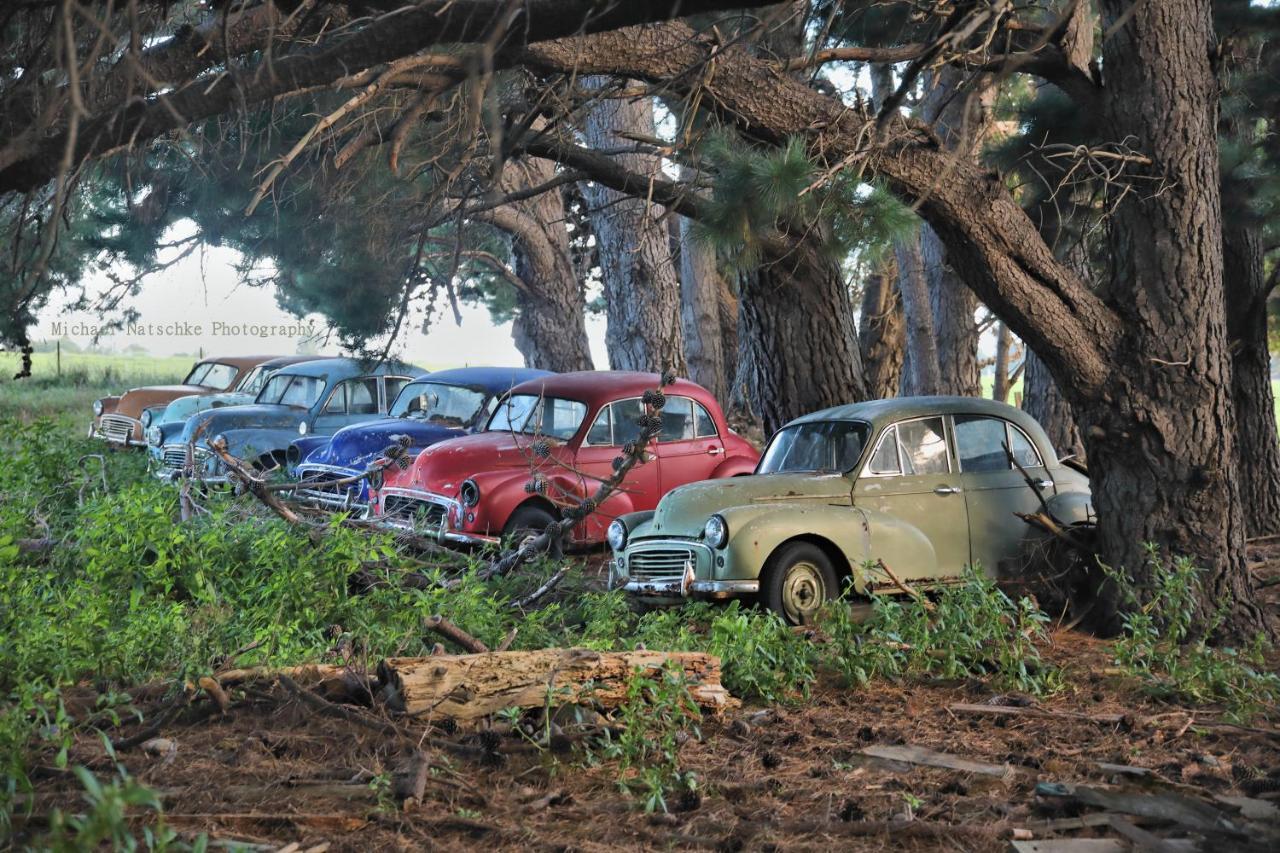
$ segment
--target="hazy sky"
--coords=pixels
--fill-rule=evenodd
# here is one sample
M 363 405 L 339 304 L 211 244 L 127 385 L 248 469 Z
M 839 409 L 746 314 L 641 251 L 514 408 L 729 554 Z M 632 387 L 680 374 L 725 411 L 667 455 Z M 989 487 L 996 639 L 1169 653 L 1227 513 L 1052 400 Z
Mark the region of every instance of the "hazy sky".
M 287 333 L 304 323 L 276 306 L 274 288 L 240 284 L 234 265 L 238 254 L 228 248 L 207 249 L 202 260 L 198 251 L 172 267 L 146 279 L 138 295 L 129 302 L 140 314 L 135 334 L 103 335 L 101 345 L 119 350 L 135 342 L 154 355 L 196 353 L 201 347 L 206 354 L 290 354 L 296 351 L 299 335 Z M 428 368 L 462 365 L 520 365 L 524 362 L 512 342 L 510 324 L 494 325 L 485 308 L 462 305 L 462 326 L 455 325 L 451 310 L 437 316 L 424 336 L 419 313 L 414 326 L 401 335 L 399 354 L 406 361 Z M 68 299 L 54 299 L 30 334 L 33 341 L 61 337 L 60 332 L 85 347 L 91 343 L 94 328 L 101 322 L 93 311 L 67 312 Z M 596 367 L 606 367 L 603 317 L 588 317 L 587 330 Z M 320 347 L 322 352 L 337 354 L 336 341 Z M 90 284 L 90 294 L 104 290 L 105 282 Z M 313 327 L 323 333 L 325 323 L 315 316 Z M 259 331 L 278 333 L 257 336 Z

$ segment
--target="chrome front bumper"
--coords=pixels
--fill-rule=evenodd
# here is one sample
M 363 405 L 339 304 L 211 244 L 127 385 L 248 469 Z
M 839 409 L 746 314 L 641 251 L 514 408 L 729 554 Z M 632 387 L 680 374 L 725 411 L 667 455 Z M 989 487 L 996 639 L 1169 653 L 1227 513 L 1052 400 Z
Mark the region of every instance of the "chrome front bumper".
M 500 542 L 500 537 L 450 529 L 448 520 L 451 513 L 460 516 L 464 509 L 458 500 L 434 493 L 409 489 L 385 487 L 379 493 L 383 514 L 368 516 L 371 521 L 385 527 L 434 538 L 438 541 L 470 545 L 482 545 Z M 398 497 L 442 508 L 441 524 L 428 526 L 414 523 L 412 519 L 399 514 L 385 514 L 387 498 Z
M 657 578 L 645 580 L 628 580 L 621 588 L 628 594 L 640 597 L 673 600 L 690 598 L 714 600 L 721 600 L 757 594 L 760 585 L 758 580 L 688 581 L 683 576 L 673 578 Z
M 140 422 L 127 416 L 108 413 L 97 418 L 97 422 L 91 421 L 88 433 L 89 438 L 97 438 L 110 444 L 125 447 L 148 447 L 146 441 L 133 438 L 133 434 L 135 427 L 141 432 Z
M 703 543 L 690 540 L 644 540 L 624 550 L 625 568 L 619 568 L 617 555 L 610 567 L 610 588 L 621 588 L 628 594 L 643 598 L 675 602 L 688 598 L 720 600 L 756 594 L 760 587 L 759 579 L 699 580 L 715 573 L 715 557 L 711 549 Z
M 333 489 L 325 488 L 325 480 L 316 480 L 311 487 L 300 487 L 293 491 L 303 502 L 319 507 L 341 511 L 357 511 L 364 515 L 368 515 L 369 503 L 354 499 L 359 491 L 359 483 L 346 484 Z M 341 478 L 356 476 L 362 472 L 334 466 L 312 464 L 298 467 L 296 476 L 300 483 L 306 483 L 308 475 L 319 473 L 333 474 Z

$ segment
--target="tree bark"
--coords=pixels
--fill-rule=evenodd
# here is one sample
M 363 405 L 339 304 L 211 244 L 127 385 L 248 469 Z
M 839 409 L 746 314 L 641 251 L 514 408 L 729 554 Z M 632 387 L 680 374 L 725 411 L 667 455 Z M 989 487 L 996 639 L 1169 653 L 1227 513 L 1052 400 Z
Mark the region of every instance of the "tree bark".
M 1085 459 L 1084 448 L 1071 406 L 1059 391 L 1057 383 L 1042 360 L 1029 348 L 1024 346 L 1023 395 L 1022 408 L 1039 422 L 1045 430 L 1060 458 L 1070 456 L 1081 461 Z
M 1163 560 L 1186 554 L 1203 570 L 1199 617 L 1206 629 L 1220 607 L 1225 611 L 1224 636 L 1241 641 L 1267 626 L 1245 565 L 1245 519 L 1235 475 L 1235 428 L 1225 311 L 1217 127 L 1218 87 L 1207 50 L 1214 43 L 1210 0 L 1171 0 L 1134 6 L 1129 0 L 1102 0 L 1103 26 L 1111 35 L 1104 44 L 1106 114 L 1113 139 L 1129 139 L 1155 163 L 1152 171 L 1162 182 L 1160 193 L 1141 189 L 1128 193 L 1112 215 L 1108 235 L 1114 269 L 1108 300 L 1123 322 L 1113 366 L 1115 376 L 1101 398 L 1077 401 L 1089 460 L 1103 556 L 1114 567 L 1123 567 L 1145 598 L 1154 595 L 1145 543 L 1154 543 Z
M 895 265 L 891 261 L 868 277 L 864 285 L 858 334 L 861 356 L 869 399 L 880 399 L 896 396 L 900 386 L 904 355 L 904 327 L 901 297 L 897 287 L 897 278 Z
M 694 237 L 691 220 L 680 216 L 678 226 L 680 267 L 681 323 L 689 378 L 711 391 L 724 408 L 728 408 L 732 376 L 732 360 L 736 356 L 737 340 L 737 301 L 719 269 L 714 248 L 702 243 Z M 725 314 L 730 323 L 726 329 Z
M 905 327 L 905 343 L 907 352 L 901 377 L 901 395 L 906 396 L 941 394 L 942 382 L 937 336 L 935 332 L 932 307 L 925 271 L 920 231 L 894 241 L 894 252 L 898 274 L 898 285 Z
M 514 272 L 525 287 L 517 289 L 517 315 L 513 324 L 513 341 L 524 358 L 526 366 L 558 372 L 589 370 L 593 367 L 585 326 L 585 301 L 581 284 L 575 275 L 568 234 L 564 226 L 566 211 L 562 192 L 558 188 L 481 213 L 476 216 L 507 232 L 513 238 Z M 550 161 L 534 158 L 515 158 L 504 163 L 499 189 L 508 194 L 544 183 L 554 177 L 555 165 Z
M 1266 301 L 1269 289 L 1264 269 L 1262 239 L 1257 228 L 1248 224 L 1228 225 L 1224 232 L 1224 276 L 1228 333 L 1232 355 L 1232 395 L 1235 407 L 1239 486 L 1249 536 L 1280 533 L 1280 439 L 1277 434 L 1268 345 Z
M 583 193 L 590 207 L 591 226 L 596 238 L 603 283 L 607 320 L 606 343 L 611 369 L 660 372 L 669 369 L 683 375 L 686 368 L 681 328 L 680 285 L 661 208 L 648 199 L 628 195 L 595 183 L 583 185 Z M 633 147 L 636 143 L 622 135 L 626 133 L 655 137 L 652 98 L 631 100 L 603 97 L 591 104 L 584 121 L 584 134 L 590 147 L 599 150 Z M 614 155 L 622 167 L 638 175 L 661 177 L 661 159 L 647 154 L 629 153 Z M 605 85 L 602 78 L 586 81 L 587 89 Z
M 814 411 L 867 398 L 850 296 L 839 267 L 816 242 L 822 238 L 809 232 L 780 257 L 767 250 L 759 269 L 742 278 L 740 300 L 740 344 L 744 351 L 741 366 L 751 402 L 767 436 L 793 418 Z
M 994 366 L 993 399 L 1002 402 L 1007 402 L 1010 389 L 1009 366 L 1009 360 L 1012 336 L 1005 324 L 999 322 L 997 332 L 997 345 Z

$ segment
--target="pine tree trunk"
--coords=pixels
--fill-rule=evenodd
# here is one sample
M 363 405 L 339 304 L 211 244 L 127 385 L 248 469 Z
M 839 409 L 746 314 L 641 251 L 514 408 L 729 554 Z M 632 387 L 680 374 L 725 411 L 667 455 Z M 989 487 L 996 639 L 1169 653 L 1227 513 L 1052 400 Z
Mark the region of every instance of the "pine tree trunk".
M 736 357 L 737 337 L 737 309 L 736 300 L 719 268 L 714 248 L 695 239 L 691 221 L 680 216 L 678 226 L 680 268 L 681 322 L 689 378 L 711 391 L 724 408 L 728 408 L 732 376 L 732 360 Z M 693 177 L 687 167 L 681 178 L 689 181 Z M 727 312 L 729 323 L 727 329 L 724 320 Z
M 1007 402 L 1010 389 L 1009 372 L 1010 349 L 1012 342 L 1012 334 L 1004 323 L 999 323 L 997 331 L 997 345 L 994 366 L 993 399 L 1002 402 Z
M 1273 392 L 1270 380 L 1270 355 L 1268 347 L 1266 304 L 1267 282 L 1264 271 L 1261 235 L 1256 227 L 1243 225 L 1228 227 L 1224 232 L 1224 273 L 1228 332 L 1232 351 L 1232 388 L 1237 427 L 1236 435 L 1240 489 L 1250 536 L 1280 533 L 1280 439 L 1277 435 Z
M 742 367 L 752 406 L 761 420 L 766 436 L 795 417 L 820 409 L 867 399 L 851 299 L 839 267 L 814 243 L 820 236 L 799 239 L 780 257 L 767 252 L 758 271 L 742 277 L 740 303 L 740 340 L 743 351 Z
M 635 198 L 594 183 L 583 186 L 583 193 L 590 207 L 590 221 L 595 235 L 604 288 L 607 322 L 606 345 L 612 370 L 662 371 L 669 368 L 684 376 L 686 369 L 680 321 L 680 284 L 665 224 L 660 218 L 664 209 L 642 198 Z M 621 135 L 627 132 L 654 137 L 653 101 L 647 97 L 634 100 L 604 97 L 594 102 L 586 113 L 583 131 L 589 146 L 597 150 L 634 147 L 637 143 Z M 661 159 L 642 153 L 616 154 L 622 166 L 636 174 L 661 176 Z M 588 89 L 605 85 L 604 77 L 586 80 Z
M 562 372 L 593 369 L 585 327 L 585 302 L 581 285 L 574 272 L 568 234 L 563 224 L 566 216 L 564 200 L 558 189 L 483 213 L 479 217 L 510 234 L 513 242 L 514 272 L 524 286 L 517 288 L 517 314 L 513 324 L 513 341 L 529 367 Z M 554 176 L 555 168 L 552 162 L 533 158 L 518 158 L 504 164 L 499 183 L 503 192 L 509 193 L 542 184 Z
M 941 393 L 942 384 L 937 339 L 934 328 L 932 309 L 920 243 L 919 232 L 895 241 L 894 248 L 905 329 L 905 342 L 907 353 L 901 376 L 901 395 L 906 396 L 931 395 Z
M 1245 562 L 1245 518 L 1235 474 L 1235 427 L 1223 283 L 1217 123 L 1218 87 L 1207 52 L 1213 41 L 1210 0 L 1167 0 L 1134 6 L 1129 0 L 1102 0 L 1103 26 L 1111 35 L 1104 44 L 1106 114 L 1113 140 L 1132 138 L 1134 146 L 1152 159 L 1163 190 L 1129 192 L 1112 215 L 1108 235 L 1115 270 L 1108 297 L 1123 323 L 1112 361 L 1113 375 L 1102 398 L 1076 401 L 1085 440 L 1104 558 L 1133 578 L 1142 599 L 1155 597 L 1145 544 L 1154 543 L 1163 559 L 1186 554 L 1204 571 L 1198 616 L 1207 631 L 1218 608 L 1225 610 L 1222 639 L 1244 640 L 1266 627 Z
M 1022 408 L 1042 425 L 1060 458 L 1070 456 L 1084 461 L 1084 448 L 1071 406 L 1060 392 L 1057 384 L 1042 360 L 1024 343 L 1023 397 Z
M 901 299 L 897 286 L 896 265 L 887 263 L 878 271 L 869 276 L 864 284 L 858 338 L 869 399 L 880 399 L 896 396 L 900 386 L 904 355 L 904 329 Z

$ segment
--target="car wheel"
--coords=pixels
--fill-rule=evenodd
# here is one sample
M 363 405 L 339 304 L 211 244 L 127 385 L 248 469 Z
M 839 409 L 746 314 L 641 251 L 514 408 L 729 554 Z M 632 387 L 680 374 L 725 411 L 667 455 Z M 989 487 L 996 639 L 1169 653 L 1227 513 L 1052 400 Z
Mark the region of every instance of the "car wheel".
M 829 558 L 822 549 L 808 542 L 793 542 L 780 548 L 770 557 L 763 574 L 762 597 L 764 605 L 784 618 L 789 624 L 798 625 L 810 623 L 825 602 L 836 597 L 839 589 L 835 570 Z
M 545 508 L 535 505 L 526 505 L 518 508 L 512 515 L 505 526 L 503 532 L 503 537 L 514 547 L 520 546 L 527 540 L 544 532 L 548 525 L 556 521 L 556 517 Z

